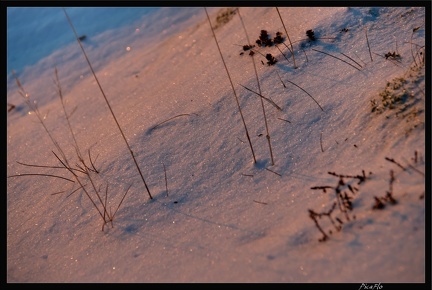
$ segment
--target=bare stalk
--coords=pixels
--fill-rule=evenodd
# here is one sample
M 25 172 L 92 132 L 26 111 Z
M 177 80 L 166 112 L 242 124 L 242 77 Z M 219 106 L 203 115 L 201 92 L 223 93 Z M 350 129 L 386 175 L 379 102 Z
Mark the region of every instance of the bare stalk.
M 164 170 L 165 181 L 166 193 L 168 197 L 168 188 L 167 181 L 167 177 L 165 165 L 162 161 L 162 163 Z
M 260 98 L 262 109 L 266 130 L 266 136 L 268 143 L 269 150 L 271 158 L 272 164 L 272 165 L 276 164 L 274 162 L 273 152 L 272 150 L 271 139 L 268 126 L 268 121 L 266 115 L 265 107 L 264 105 L 263 98 Z M 259 79 L 256 67 L 254 55 L 253 54 L 251 59 L 253 64 L 255 74 L 258 87 L 259 95 L 262 95 Z M 240 9 L 238 7 L 237 11 L 245 33 L 248 43 L 249 46 L 252 46 L 252 43 L 250 42 L 248 34 L 242 18 L 240 13 Z M 284 54 L 282 52 L 277 45 L 276 46 L 284 56 L 286 58 Z
M 369 42 L 367 33 L 367 29 L 365 26 L 365 32 L 367 43 L 368 48 L 370 56 L 371 61 L 373 62 L 372 54 L 371 51 Z
M 276 9 L 283 26 L 289 42 L 290 42 L 291 49 L 289 50 L 291 51 L 294 64 L 294 68 L 297 68 L 296 64 L 295 59 L 294 53 L 293 46 L 288 33 L 282 18 L 280 13 L 278 7 L 275 7 Z
M 323 112 L 324 111 L 320 104 L 306 91 L 302 88 L 293 82 L 288 80 L 287 80 L 288 82 L 294 85 L 299 88 L 304 92 L 309 95 L 320 108 Z
M 211 21 L 206 8 L 204 7 L 205 12 L 213 35 L 219 52 L 224 66 L 230 82 L 235 98 L 236 102 L 245 130 L 246 135 L 252 152 L 254 163 L 256 163 L 257 162 L 249 134 L 244 118 L 239 102 L 238 97 L 234 88 L 233 82 L 232 81 L 224 59 L 217 40 Z
M 72 29 L 78 43 L 80 47 L 92 73 L 96 81 L 105 101 L 117 126 L 124 140 L 133 160 L 138 171 L 144 184 L 150 198 L 150 199 L 154 199 L 153 198 L 143 176 L 133 152 L 125 136 L 123 131 L 120 126 L 110 104 L 98 79 L 89 59 L 84 49 L 73 25 L 65 9 L 63 7 L 63 10 L 68 21 Z

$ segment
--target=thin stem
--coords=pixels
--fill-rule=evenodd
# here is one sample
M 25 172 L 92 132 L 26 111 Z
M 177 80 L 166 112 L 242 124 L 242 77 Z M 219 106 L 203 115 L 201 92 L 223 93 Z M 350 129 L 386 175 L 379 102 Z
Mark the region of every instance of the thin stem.
M 275 7 L 276 9 L 283 26 L 286 33 L 288 39 L 290 43 L 292 56 L 294 64 L 294 68 L 297 68 L 296 64 L 295 59 L 294 53 L 293 46 L 288 33 L 282 18 L 280 13 L 278 7 Z
M 370 56 L 371 61 L 373 62 L 372 54 L 371 51 L 369 42 L 367 33 L 367 29 L 365 26 L 365 32 L 367 43 L 368 48 Z
M 238 84 L 247 90 L 254 93 L 271 104 L 275 107 L 280 111 L 282 111 L 282 108 L 281 108 L 272 100 L 266 97 L 261 94 L 254 91 L 240 84 Z
M 178 117 L 185 116 L 190 116 L 190 114 L 186 114 L 186 113 L 184 114 L 180 114 L 170 118 L 164 121 L 159 123 L 151 128 L 151 130 L 153 130 L 159 126 L 169 121 Z
M 299 88 L 304 92 L 309 95 L 320 108 L 323 112 L 324 111 L 320 104 L 306 91 L 302 88 L 293 82 L 288 80 L 287 80 L 288 82 L 294 85 Z
M 357 62 L 353 59 L 347 55 L 343 53 L 340 53 L 351 60 L 355 63 L 361 68 L 363 67 Z
M 165 166 L 163 162 L 162 163 L 164 170 L 165 181 L 166 193 L 168 197 L 168 190 L 167 179 L 167 175 Z
M 144 184 L 150 198 L 151 199 L 153 199 L 149 189 L 141 171 L 138 164 L 133 152 L 116 118 L 111 106 L 97 77 L 95 72 L 85 51 L 83 47 L 76 31 L 65 9 L 63 7 L 63 10 L 68 21 L 73 31 L 73 32 L 86 60 L 99 88 L 107 105 L 116 124 L 124 140 L 133 160 L 138 171 Z
M 252 152 L 254 163 L 257 163 L 255 155 L 251 141 L 249 134 L 243 115 L 236 92 L 227 67 L 218 43 L 212 24 L 206 8 L 204 7 L 205 12 L 213 35 L 219 52 L 224 66 L 230 82 L 235 98 L 237 105 L 245 130 L 246 135 Z
M 8 176 L 7 178 L 13 177 L 30 176 L 40 176 L 53 177 L 63 179 L 72 182 L 76 182 L 72 180 L 64 177 L 55 175 L 47 174 L 30 173 L 26 173 L 28 174 L 20 174 Z
M 360 71 L 360 69 L 345 61 L 337 57 L 325 52 L 318 50 L 312 48 L 312 50 L 328 55 L 345 63 L 351 66 Z

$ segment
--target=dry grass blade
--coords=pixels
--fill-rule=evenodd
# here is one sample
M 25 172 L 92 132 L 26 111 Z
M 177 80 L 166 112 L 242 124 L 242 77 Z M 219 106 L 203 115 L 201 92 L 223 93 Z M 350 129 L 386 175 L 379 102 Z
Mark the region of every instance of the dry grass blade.
M 164 170 L 165 183 L 166 191 L 167 197 L 168 195 L 168 190 L 167 179 L 167 175 L 165 165 L 162 161 L 162 163 Z
M 281 78 L 277 70 L 276 71 L 276 72 L 280 80 L 284 87 L 285 88 L 287 88 L 285 84 Z
M 180 114 L 170 118 L 157 124 L 150 129 L 151 130 L 153 130 L 165 123 L 176 118 L 183 116 L 189 116 L 192 114 L 183 113 L 185 114 Z M 193 114 L 196 115 L 198 114 Z
M 267 168 L 265 168 L 266 170 L 275 174 L 279 176 L 283 176 L 282 175 L 274 171 Z
M 351 66 L 360 71 L 361 71 L 360 69 L 353 65 L 337 57 L 325 52 L 318 50 L 312 48 L 312 50 L 325 54 L 341 61 Z
M 63 179 L 74 183 L 76 181 L 60 176 L 48 174 L 34 173 L 28 173 L 24 174 L 21 174 L 11 175 L 6 178 L 14 177 L 29 176 L 40 176 L 53 177 Z
M 93 169 L 91 170 L 97 173 L 98 173 L 100 172 L 96 169 L 94 164 L 91 158 L 90 151 L 89 149 L 88 152 L 89 160 Z
M 341 53 L 342 55 L 348 58 L 355 63 L 361 68 L 363 67 L 356 61 L 347 55 L 343 53 Z
M 277 109 L 280 111 L 282 111 L 282 108 L 277 105 L 274 101 L 256 92 L 240 84 L 238 84 L 247 90 L 251 92 L 252 92 L 257 95 L 271 104 Z
M 324 111 L 320 104 L 305 90 L 293 82 L 288 80 L 286 80 L 290 83 L 294 85 L 300 89 L 312 98 L 317 105 L 319 106 L 322 111 Z
M 80 186 L 83 190 L 93 205 L 97 210 L 101 217 L 104 221 L 105 223 L 105 219 L 104 216 L 96 204 L 93 199 L 85 188 L 83 184 L 81 182 L 78 177 L 63 161 L 56 155 L 54 151 L 51 152 L 55 155 L 55 156 L 66 169 L 67 169 L 74 175 Z M 100 197 L 96 190 L 96 193 L 100 200 Z M 104 211 L 106 211 L 106 209 L 104 206 Z M 103 207 L 103 202 L 102 205 Z
M 290 121 L 285 119 L 279 118 L 278 119 L 286 122 L 291 123 Z
M 126 196 L 129 191 L 129 190 L 132 186 L 132 183 L 127 189 L 120 202 L 117 208 L 114 213 L 114 214 L 111 215 L 110 221 L 112 222 L 116 214 L 124 200 Z
M 323 146 L 322 143 L 322 133 L 320 133 L 320 143 L 321 151 L 324 152 Z

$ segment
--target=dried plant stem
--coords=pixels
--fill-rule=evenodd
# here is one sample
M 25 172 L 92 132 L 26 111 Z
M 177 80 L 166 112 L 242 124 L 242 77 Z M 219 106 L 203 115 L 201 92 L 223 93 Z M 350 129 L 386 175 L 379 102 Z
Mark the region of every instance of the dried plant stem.
M 212 32 L 214 39 L 222 60 L 224 66 L 230 82 L 235 98 L 236 102 L 245 130 L 246 135 L 252 152 L 254 163 L 257 163 L 250 137 L 244 118 L 236 92 L 227 67 L 218 43 L 211 21 L 206 8 L 204 7 L 205 12 Z
M 57 87 L 57 91 L 61 101 L 61 103 L 65 117 L 67 122 L 68 128 L 74 141 L 78 157 L 81 160 L 83 160 L 82 155 L 79 148 L 76 138 L 71 126 L 69 117 L 70 117 L 67 113 L 64 102 L 63 95 L 59 79 L 57 67 L 55 67 L 55 83 Z
M 266 170 L 275 174 L 279 176 L 283 176 L 282 175 L 274 171 L 267 168 L 265 168 Z
M 254 93 L 271 104 L 277 109 L 277 110 L 282 111 L 282 108 L 277 105 L 274 101 L 266 97 L 261 94 L 254 91 L 240 84 L 238 84 L 247 90 Z
M 286 122 L 291 123 L 289 120 L 283 119 L 278 117 L 278 119 Z
M 17 85 L 19 89 L 19 94 L 24 98 L 25 102 L 30 109 L 34 112 L 45 131 L 56 148 L 63 158 L 68 165 L 68 161 L 65 154 L 58 143 L 54 138 L 51 133 L 46 126 L 45 121 L 44 123 L 44 118 L 40 113 L 38 108 L 36 104 L 31 102 L 30 100 L 30 96 L 25 90 L 15 73 L 13 70 L 12 73 L 15 79 Z
M 356 61 L 354 59 L 343 53 L 341 53 L 342 55 L 348 58 L 355 63 L 361 68 L 363 67 Z
M 399 163 L 393 159 L 391 158 L 385 157 L 385 161 L 386 160 L 395 164 L 405 171 L 407 169 Z
M 308 58 L 306 53 L 304 49 L 301 50 L 303 51 L 306 58 L 306 62 L 308 62 Z
M 277 70 L 276 71 L 276 72 L 280 80 L 284 87 L 285 88 L 287 88 L 285 84 L 281 78 Z
M 53 177 L 63 179 L 71 182 L 75 182 L 76 181 L 60 176 L 48 174 L 32 173 L 27 173 L 25 174 L 21 174 L 11 175 L 6 178 L 14 177 L 29 176 L 40 176 Z
M 185 116 L 190 116 L 190 114 L 186 114 L 187 113 L 183 114 L 180 114 L 170 118 L 164 121 L 157 124 L 150 129 L 153 130 L 159 126 L 169 121 L 178 117 Z
M 288 33 L 282 18 L 280 13 L 278 7 L 275 7 L 276 9 L 283 26 L 289 42 L 290 42 L 290 46 L 291 46 L 290 52 L 292 53 L 293 62 L 294 64 L 294 68 L 297 68 L 295 60 L 294 51 L 293 46 Z
M 320 143 L 321 151 L 324 152 L 323 146 L 322 143 L 322 131 L 320 134 Z
M 17 161 L 15 161 L 19 164 L 24 166 L 33 167 L 44 168 L 61 169 L 65 169 L 64 167 L 60 166 L 50 166 L 38 165 L 28 164 Z M 70 168 L 73 170 L 80 172 L 84 174 L 86 174 L 86 172 L 82 170 L 78 169 Z
M 288 80 L 287 81 L 300 89 L 312 98 L 314 101 L 319 107 L 322 111 L 324 111 L 320 104 L 306 91 L 302 88 L 293 82 Z
M 276 47 L 288 62 L 289 62 L 289 60 L 282 51 L 279 47 L 279 46 L 275 44 Z
M 370 46 L 367 33 L 367 29 L 365 26 L 365 32 L 367 43 L 368 48 L 371 61 L 373 62 L 373 60 Z
M 123 202 L 126 196 L 129 191 L 129 190 L 132 186 L 132 183 L 127 189 L 120 202 L 117 208 L 111 216 L 110 219 L 111 223 L 112 222 L 115 216 L 115 215 Z
M 133 152 L 125 136 L 123 131 L 120 126 L 110 104 L 98 79 L 89 59 L 83 47 L 76 31 L 65 9 L 63 7 L 63 10 L 68 21 L 72 29 L 78 43 L 80 47 L 92 73 L 96 81 L 105 101 L 117 126 L 124 140 L 133 160 L 138 171 L 144 184 L 150 198 L 151 199 L 153 199 L 149 189 L 141 171 L 138 164 Z
M 166 194 L 168 197 L 168 190 L 167 177 L 166 168 L 164 163 L 162 161 L 162 163 L 164 170 L 165 184 L 166 190 Z
M 52 152 L 55 156 L 66 169 L 69 170 L 76 179 L 80 186 L 82 188 L 86 195 L 89 199 L 100 215 L 101 217 L 104 221 L 105 223 L 105 218 L 93 199 L 85 188 L 85 187 L 81 182 L 77 175 L 58 157 L 53 150 Z M 102 205 L 104 208 L 104 212 L 106 211 L 106 207 L 105 209 L 103 202 Z M 99 197 L 99 195 L 96 190 L 96 193 Z M 100 197 L 99 198 L 100 200 Z
M 52 142 L 59 152 L 63 159 L 63 161 L 53 150 L 52 152 L 55 156 L 66 169 L 71 172 L 75 179 L 83 190 L 94 206 L 97 210 L 105 223 L 105 219 L 100 210 L 82 183 L 79 177 L 74 171 L 78 171 L 87 175 L 92 183 L 94 190 L 102 204 L 104 206 L 98 193 L 88 172 L 87 169 L 88 168 L 85 164 L 83 159 L 78 155 L 80 155 L 77 147 L 75 147 L 78 157 L 85 167 L 80 170 L 74 169 L 69 165 L 69 162 L 64 152 L 58 143 L 54 138 L 51 133 L 48 129 L 45 124 L 44 119 L 41 115 L 36 105 L 30 102 L 29 95 L 24 88 L 17 77 L 14 72 L 12 72 L 15 78 L 17 84 L 20 90 L 19 93 L 24 97 L 25 101 L 28 106 L 35 114 L 39 120 L 41 124 L 50 138 Z M 26 175 L 30 175 L 51 176 L 46 174 L 24 174 Z M 74 182 L 74 181 L 63 177 L 59 177 L 66 180 Z M 39 167 L 35 165 L 30 165 L 24 164 L 22 165 Z M 104 212 L 107 209 L 104 207 Z M 23 176 L 22 174 L 16 176 Z M 61 99 L 63 97 L 60 95 Z M 77 164 L 78 168 L 80 166 Z M 58 177 L 53 175 L 53 177 Z M 66 110 L 65 112 L 67 117 Z M 60 88 L 60 86 L 57 87 Z M 60 92 L 61 95 L 61 89 Z
M 353 65 L 337 57 L 325 52 L 312 48 L 312 50 L 328 55 L 345 63 L 351 66 L 360 71 L 360 69 Z

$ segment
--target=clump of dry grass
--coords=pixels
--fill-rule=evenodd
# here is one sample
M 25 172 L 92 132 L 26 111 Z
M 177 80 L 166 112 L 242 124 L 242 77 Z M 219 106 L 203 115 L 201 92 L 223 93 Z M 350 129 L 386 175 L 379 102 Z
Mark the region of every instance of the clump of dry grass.
M 56 149 L 51 151 L 61 166 L 37 165 L 17 161 L 18 164 L 28 167 L 37 168 L 48 168 L 57 170 L 61 173 L 64 169 L 71 174 L 70 178 L 61 175 L 37 172 L 38 173 L 26 173 L 7 176 L 9 178 L 13 177 L 36 176 L 51 177 L 69 181 L 73 186 L 67 198 L 80 189 L 83 191 L 95 209 L 103 220 L 102 230 L 104 230 L 105 225 L 110 222 L 113 227 L 113 220 L 128 192 L 131 186 L 126 191 L 116 209 L 113 213 L 107 209 L 108 189 L 108 183 L 106 184 L 105 197 L 105 201 L 102 200 L 100 189 L 103 184 L 98 183 L 95 177 L 99 173 L 91 157 L 90 149 L 88 152 L 88 161 L 86 161 L 75 135 L 70 118 L 75 109 L 69 115 L 65 104 L 62 90 L 58 74 L 57 68 L 55 68 L 55 83 L 57 91 L 63 110 L 65 120 L 66 120 L 69 133 L 73 140 L 73 145 L 78 162 L 73 165 L 72 158 L 67 156 L 64 149 L 59 143 L 45 122 L 45 120 L 35 102 L 31 101 L 30 96 L 26 91 L 14 71 L 12 72 L 19 90 L 19 94 L 23 97 L 25 102 L 29 108 L 35 115 Z M 53 193 L 50 195 L 56 195 L 67 191 Z M 75 184 L 80 185 L 75 189 Z M 90 183 L 90 189 L 88 186 Z
M 129 144 L 119 123 L 107 98 L 105 93 L 99 81 L 90 61 L 87 55 L 81 42 L 80 38 L 77 33 L 69 16 L 64 8 L 63 9 L 64 13 L 69 23 L 77 41 L 87 62 L 89 67 L 103 97 L 115 122 L 127 147 L 137 169 L 139 173 L 145 187 L 150 198 L 150 199 L 154 199 L 153 198 L 139 166 L 134 154 Z

